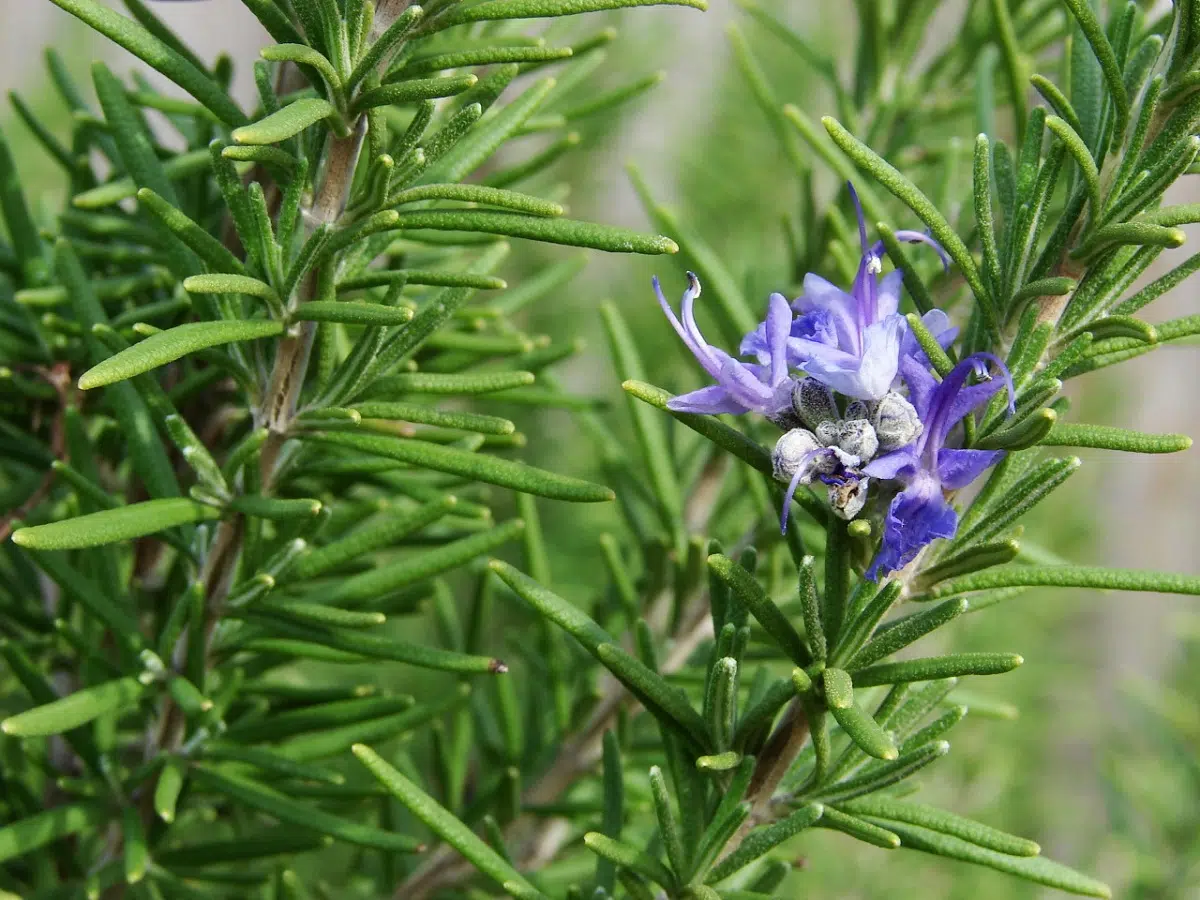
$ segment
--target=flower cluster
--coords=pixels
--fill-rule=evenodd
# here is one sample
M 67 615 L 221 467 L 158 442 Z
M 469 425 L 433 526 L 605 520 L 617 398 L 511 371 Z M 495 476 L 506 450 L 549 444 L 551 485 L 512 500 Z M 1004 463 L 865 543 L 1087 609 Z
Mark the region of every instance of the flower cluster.
M 944 494 L 966 486 L 1002 456 L 1002 452 L 946 446 L 955 425 L 1006 387 L 1011 411 L 1013 400 L 1012 382 L 1001 360 L 987 353 L 964 358 L 940 380 L 898 308 L 902 272 L 897 269 L 881 277 L 883 243 L 869 244 L 862 208 L 850 187 L 857 211 L 862 257 L 849 293 L 814 274 L 805 275 L 802 295 L 790 304 L 781 293 L 770 294 L 766 319 L 740 342 L 739 359 L 708 343 L 695 322 L 694 309 L 702 285 L 691 272 L 678 317 L 654 279 L 659 303 L 681 339 L 716 383 L 670 400 L 672 410 L 703 414 L 758 412 L 784 430 L 773 451 L 774 477 L 787 485 L 780 526 L 785 530 L 791 500 L 798 487 L 818 481 L 826 485 L 833 513 L 848 521 L 861 514 L 871 496 L 892 497 L 884 516 L 883 542 L 867 574 L 872 579 L 907 565 L 931 540 L 954 536 L 959 518 Z M 945 349 L 958 334 L 943 311 L 931 310 L 921 322 Z M 949 265 L 941 247 L 924 233 L 900 231 L 897 239 L 930 244 Z

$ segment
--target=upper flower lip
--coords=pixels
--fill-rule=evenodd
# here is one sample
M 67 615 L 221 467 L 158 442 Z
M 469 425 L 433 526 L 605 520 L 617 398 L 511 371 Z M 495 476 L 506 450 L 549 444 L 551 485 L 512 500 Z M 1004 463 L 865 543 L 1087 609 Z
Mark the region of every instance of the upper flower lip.
M 677 334 L 717 384 L 672 399 L 668 405 L 672 410 L 705 414 L 755 412 L 774 418 L 790 406 L 790 379 L 785 347 L 791 325 L 791 312 L 782 295 L 772 295 L 763 331 L 767 360 L 762 365 L 742 362 L 707 342 L 695 321 L 693 304 L 702 291 L 699 279 L 694 273 L 688 272 L 689 285 L 682 298 L 679 317 L 664 296 L 657 276 L 652 281 L 660 305 Z

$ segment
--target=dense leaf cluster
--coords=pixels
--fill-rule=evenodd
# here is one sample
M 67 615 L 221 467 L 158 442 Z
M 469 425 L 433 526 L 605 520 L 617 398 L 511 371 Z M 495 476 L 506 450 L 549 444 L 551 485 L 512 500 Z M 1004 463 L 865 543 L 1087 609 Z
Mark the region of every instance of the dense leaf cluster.
M 548 265 L 512 289 L 496 274 L 514 238 L 620 253 L 676 253 L 703 278 L 720 331 L 735 344 L 761 317 L 726 263 L 632 174 L 660 237 L 570 219 L 546 171 L 578 142 L 577 123 L 642 94 L 657 75 L 599 90 L 592 79 L 615 32 L 529 21 L 652 4 L 651 0 L 242 0 L 275 40 L 254 66 L 259 105 L 246 112 L 229 97 L 232 61 L 205 64 L 139 0 L 125 0 L 129 18 L 93 0 L 52 0 L 171 79 L 189 100 L 94 65 L 95 110 L 52 51 L 48 71 L 72 118 L 66 142 L 19 101 L 16 109 L 70 184 L 68 207 L 51 221 L 37 221 L 6 143 L 0 137 L 0 205 L 9 241 L 0 245 L 0 608 L 2 612 L 0 889 L 21 897 L 465 897 L 768 900 L 791 871 L 776 849 L 809 827 L 974 864 L 1077 894 L 1108 897 L 1106 885 L 1041 856 L 1037 843 L 912 799 L 913 776 L 948 753 L 947 735 L 969 712 L 960 679 L 1009 672 L 1023 661 L 1015 652 L 939 653 L 912 646 L 944 625 L 1038 585 L 1200 593 L 1200 579 L 1070 564 L 1023 540 L 1021 520 L 1080 466 L 1043 448 L 1078 447 L 1157 453 L 1186 450 L 1188 438 L 1063 422 L 1062 382 L 1198 333 L 1196 315 L 1152 326 L 1135 314 L 1200 267 L 1199 255 L 1138 290 L 1132 284 L 1200 212 L 1162 199 L 1200 153 L 1200 6 L 1184 1 L 1153 22 L 1131 1 L 1102 18 L 1084 0 L 971 2 L 960 43 L 914 63 L 938 2 L 858 3 L 863 36 L 848 84 L 835 60 L 750 0 L 742 4 L 754 39 L 732 30 L 733 53 L 802 187 L 803 210 L 784 227 L 797 282 L 809 269 L 854 278 L 856 232 L 842 207 L 817 201 L 817 166 L 854 180 L 913 304 L 907 323 L 939 375 L 978 350 L 1001 354 L 1017 388 L 1013 416 L 999 397 L 962 427 L 962 446 L 1009 451 L 975 496 L 962 497 L 959 532 L 878 585 L 862 576 L 880 542 L 879 519 L 840 520 L 807 488 L 784 536 L 763 424 L 668 411 L 669 393 L 648 383 L 637 339 L 615 306 L 601 312 L 635 441 L 558 383 L 550 368 L 578 350 L 523 331 L 521 314 L 579 272 L 578 258 Z M 618 503 L 621 525 L 594 547 L 608 578 L 587 597 L 561 597 L 550 578 L 555 535 L 542 527 L 535 499 Z M 528 408 L 568 408 L 587 434 L 607 487 L 522 463 L 516 420 Z M 779 102 L 751 47 L 781 40 L 827 83 L 839 115 L 818 127 L 800 107 Z M 917 216 L 955 263 L 944 273 L 909 260 L 888 221 Z M 334 666 L 398 664 L 409 693 L 380 692 L 328 674 Z M 939 306 L 962 320 L 960 340 L 943 348 L 917 316 Z M 532 135 L 540 148 L 523 156 L 498 150 Z M 521 565 L 491 558 L 517 543 Z

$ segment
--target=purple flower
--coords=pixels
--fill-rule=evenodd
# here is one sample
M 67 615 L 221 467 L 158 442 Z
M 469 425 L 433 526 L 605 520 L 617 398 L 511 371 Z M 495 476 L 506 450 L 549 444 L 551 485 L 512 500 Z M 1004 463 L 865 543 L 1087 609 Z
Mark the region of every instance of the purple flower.
M 792 306 L 799 315 L 791 325 L 786 346 L 789 365 L 799 368 L 840 394 L 863 400 L 879 400 L 893 387 L 908 323 L 898 312 L 902 271 L 894 270 L 881 279 L 883 243 L 869 244 L 863 210 L 852 185 L 848 185 L 856 208 L 862 257 L 849 294 L 812 272 L 804 277 L 803 293 Z M 754 354 L 764 364 L 771 356 L 765 325 L 745 337 L 740 350 L 743 355 Z M 941 247 L 926 234 L 900 230 L 895 236 L 901 241 L 929 243 L 949 265 Z
M 1003 387 L 1008 389 L 1010 413 L 1013 408 L 1013 386 L 1008 371 L 997 357 L 983 352 L 960 361 L 939 384 L 923 365 L 904 366 L 911 400 L 925 428 L 911 445 L 877 458 L 863 468 L 863 474 L 880 480 L 899 479 L 906 488 L 892 500 L 886 518 L 883 542 L 866 576 L 873 581 L 880 575 L 902 568 L 915 558 L 918 552 L 935 538 L 951 538 L 957 530 L 958 514 L 944 497 L 944 491 L 964 488 L 1003 456 L 1004 451 L 946 448 L 944 444 L 953 426 L 988 400 Z M 986 378 L 988 361 L 998 368 L 1001 375 L 971 386 L 966 383 L 971 374 Z
M 718 383 L 677 397 L 668 402 L 668 407 L 675 411 L 704 414 L 757 412 L 773 420 L 790 410 L 792 384 L 789 376 L 786 346 L 792 322 L 792 314 L 785 298 L 779 294 L 771 294 L 766 320 L 761 327 L 764 337 L 764 362 L 760 364 L 744 363 L 706 342 L 695 321 L 693 304 L 702 291 L 697 275 L 688 272 L 689 286 L 682 298 L 679 318 L 663 295 L 658 278 L 652 280 L 661 307 L 677 333 L 705 370 Z

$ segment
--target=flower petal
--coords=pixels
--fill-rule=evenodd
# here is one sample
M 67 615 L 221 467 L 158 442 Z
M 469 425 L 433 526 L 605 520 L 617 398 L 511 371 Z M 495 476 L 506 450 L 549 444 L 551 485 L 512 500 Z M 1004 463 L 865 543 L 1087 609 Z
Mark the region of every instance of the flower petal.
M 897 313 L 900 299 L 900 288 L 903 277 L 903 272 L 895 268 L 881 279 L 877 288 L 876 301 L 877 315 L 880 320 Z
M 695 323 L 691 315 L 692 303 L 700 291 L 699 283 L 694 275 L 690 277 L 688 290 L 683 295 L 684 319 L 691 324 L 686 328 L 677 316 L 663 294 L 658 277 L 653 277 L 652 282 L 659 304 L 674 330 L 710 376 L 717 378 L 720 368 L 719 362 L 715 360 L 711 352 L 712 348 L 707 344 L 698 329 L 694 328 Z
M 784 296 L 778 293 L 771 293 L 767 315 L 764 323 L 771 370 L 769 383 L 777 385 L 787 378 L 787 345 L 791 330 L 792 312 Z
M 670 399 L 667 403 L 667 409 L 679 412 L 714 415 L 724 413 L 741 414 L 747 412 L 748 408 L 732 397 L 726 389 L 718 384 L 696 390 Z
M 882 480 L 887 480 L 899 477 L 908 478 L 915 474 L 919 466 L 919 457 L 909 448 L 904 448 L 877 457 L 865 466 L 862 471 L 869 476 Z
M 881 575 L 902 568 L 914 559 L 921 549 L 937 538 L 950 538 L 956 533 L 958 514 L 944 498 L 936 479 L 923 472 L 907 489 L 896 496 L 890 505 L 886 519 L 882 544 L 866 576 L 874 582 Z
M 1003 450 L 992 451 L 968 449 L 940 449 L 937 458 L 937 469 L 940 480 L 945 489 L 956 490 L 965 487 L 981 475 L 987 468 L 996 463 L 1005 455 Z

